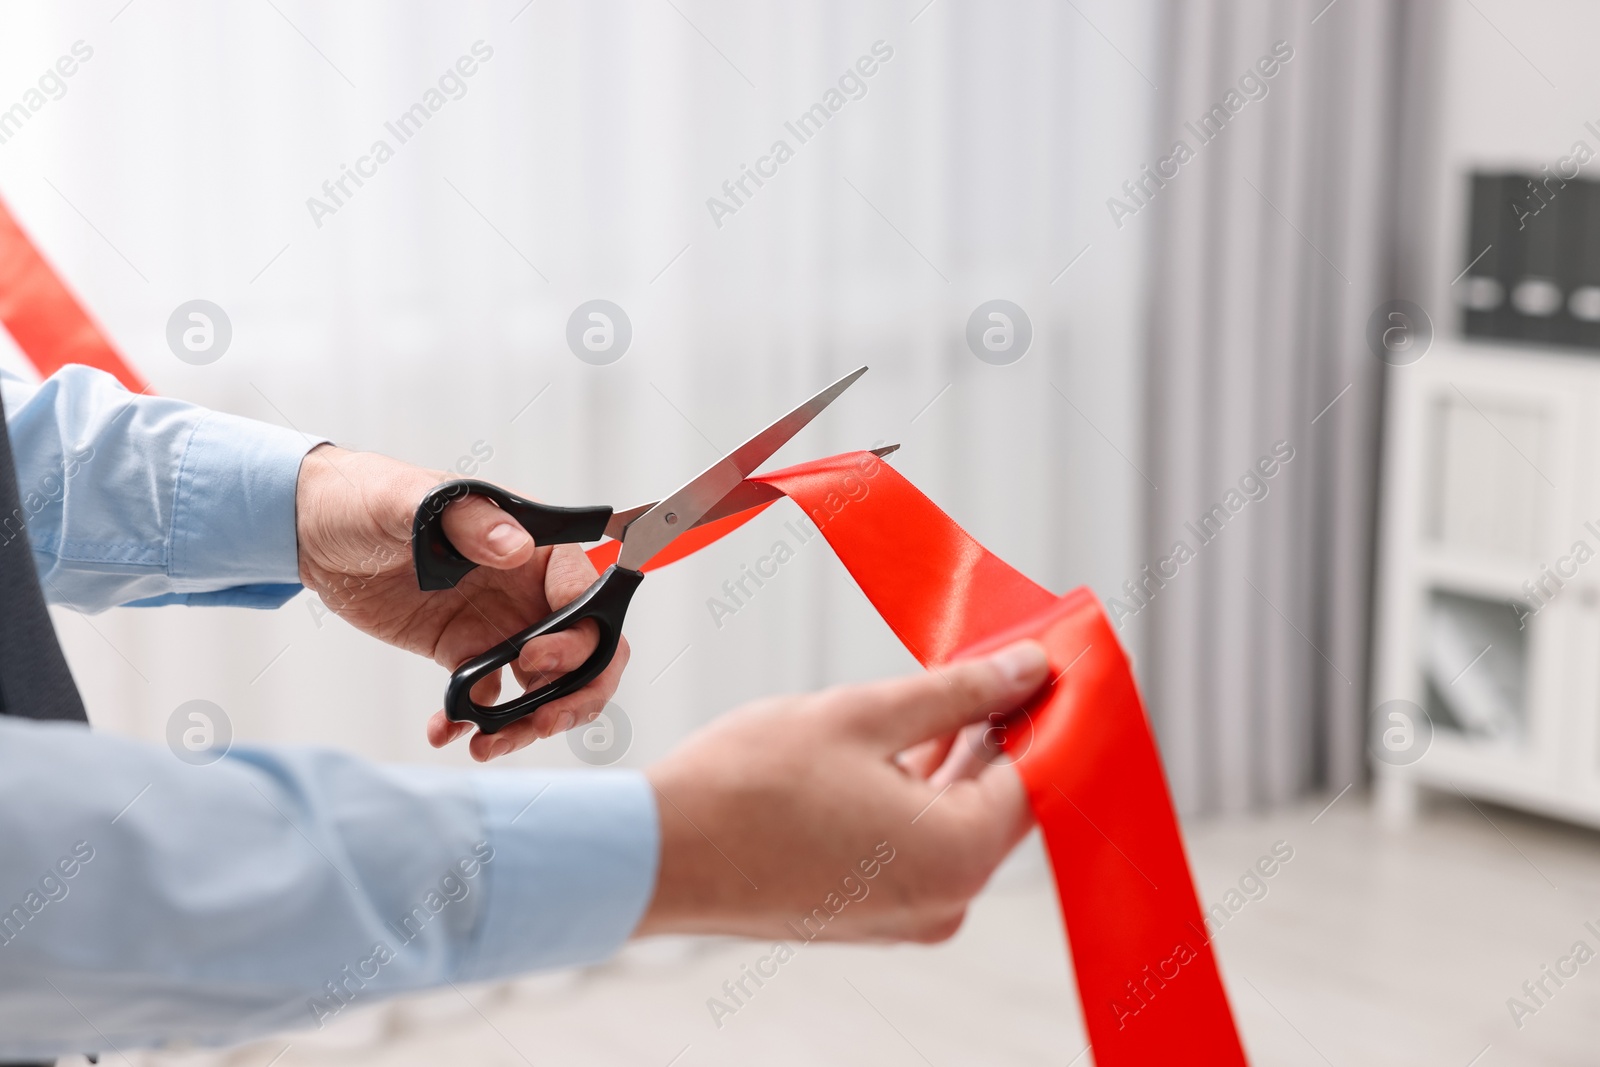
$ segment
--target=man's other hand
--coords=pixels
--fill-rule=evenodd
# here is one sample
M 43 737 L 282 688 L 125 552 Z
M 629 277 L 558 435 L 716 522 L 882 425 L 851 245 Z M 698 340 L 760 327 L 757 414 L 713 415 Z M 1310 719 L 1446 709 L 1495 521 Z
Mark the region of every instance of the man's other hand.
M 300 580 L 340 617 L 371 636 L 432 659 L 451 670 L 577 597 L 598 575 L 577 546 L 537 547 L 524 529 L 486 498 L 471 496 L 451 503 L 444 512 L 444 532 L 462 554 L 480 565 L 451 590 L 421 592 L 412 563 L 411 534 L 415 510 L 428 490 L 453 476 L 445 472 L 419 468 L 373 453 L 360 453 L 321 444 L 302 461 L 297 493 Z M 473 758 L 483 761 L 514 751 L 538 739 L 594 719 L 615 691 L 630 654 L 625 638 L 608 668 L 588 686 L 491 735 L 475 734 L 469 743 Z M 525 645 L 512 673 L 526 691 L 578 667 L 596 647 L 599 632 L 591 620 L 569 630 L 539 638 Z M 429 741 L 438 748 L 472 731 L 472 724 L 450 722 L 441 710 L 428 722 Z M 499 675 L 480 682 L 471 695 L 480 705 L 494 702 L 500 694 Z
M 657 888 L 637 934 L 684 932 L 790 939 L 939 941 L 958 930 L 969 902 L 1033 823 L 1021 782 L 1011 765 L 990 759 L 972 741 L 993 714 L 1017 708 L 1045 682 L 1049 665 L 1042 646 L 1025 640 L 993 654 L 906 678 L 760 701 L 716 721 L 648 771 L 657 798 L 662 837 Z

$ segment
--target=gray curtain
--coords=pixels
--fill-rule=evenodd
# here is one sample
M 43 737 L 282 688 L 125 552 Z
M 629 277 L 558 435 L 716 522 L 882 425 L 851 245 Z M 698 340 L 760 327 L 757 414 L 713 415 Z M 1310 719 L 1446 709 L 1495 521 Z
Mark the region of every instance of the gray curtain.
M 1402 293 L 1393 227 L 1405 201 L 1399 188 L 1410 152 L 1408 111 L 1416 16 L 1385 0 L 1290 3 L 1173 0 L 1165 13 L 1156 157 L 1166 156 L 1181 137 L 1196 155 L 1149 198 L 1153 225 L 1148 325 L 1143 559 L 1152 565 L 1122 598 L 1176 799 L 1184 813 L 1231 812 L 1277 804 L 1315 787 L 1339 790 L 1362 775 L 1383 366 L 1365 346 L 1366 321 L 1377 305 Z M 1269 79 L 1256 65 L 1286 41 L 1291 56 Z

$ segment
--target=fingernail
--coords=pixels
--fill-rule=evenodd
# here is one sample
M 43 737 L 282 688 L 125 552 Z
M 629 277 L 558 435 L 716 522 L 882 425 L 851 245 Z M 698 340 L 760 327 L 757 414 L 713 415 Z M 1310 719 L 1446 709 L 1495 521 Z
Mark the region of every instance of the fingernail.
M 501 757 L 512 751 L 512 742 L 507 739 L 499 739 L 491 744 L 489 752 L 489 758 L 493 759 Z
M 508 522 L 501 522 L 488 532 L 486 539 L 488 546 L 501 556 L 511 555 L 525 544 L 529 537 L 526 531 L 518 525 Z
M 1035 680 L 1048 668 L 1048 659 L 1042 648 L 1035 643 L 1025 641 L 1006 647 L 992 656 L 991 661 L 1000 671 L 1008 683 L 1015 688 Z

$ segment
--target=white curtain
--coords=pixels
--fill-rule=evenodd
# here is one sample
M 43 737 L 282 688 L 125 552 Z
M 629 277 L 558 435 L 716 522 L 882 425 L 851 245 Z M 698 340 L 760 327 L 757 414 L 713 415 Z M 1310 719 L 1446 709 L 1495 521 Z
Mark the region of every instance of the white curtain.
M 670 489 L 796 400 L 859 363 L 873 370 L 778 461 L 899 440 L 895 464 L 1000 554 L 1055 590 L 1087 582 L 1109 595 L 1137 564 L 1141 234 L 1112 227 L 1103 203 L 1144 156 L 1156 65 L 1153 4 L 982 5 L 971 2 L 755 5 L 680 0 L 636 3 L 323 4 L 286 0 L 228 4 L 111 1 L 6 11 L 0 45 L 5 93 L 25 85 L 80 39 L 94 55 L 0 152 L 0 193 L 157 391 L 441 467 L 492 449 L 478 475 L 559 503 L 635 503 Z M 176 705 L 200 697 L 224 707 L 240 739 L 330 742 L 394 760 L 463 759 L 426 750 L 420 728 L 442 694 L 443 672 L 360 637 L 302 597 L 277 613 L 168 609 L 57 617 L 76 674 L 99 725 L 158 738 Z M 819 540 L 719 629 L 705 603 L 796 516 L 785 504 L 702 557 L 652 577 L 633 604 L 633 665 L 618 697 L 636 732 L 626 764 L 641 765 L 696 725 L 746 697 L 904 670 L 912 665 Z M 994 297 L 1019 303 L 1034 322 L 1033 349 L 1011 367 L 981 364 L 963 341 L 968 314 Z M 194 297 L 217 302 L 233 322 L 232 348 L 209 367 L 180 363 L 163 340 L 170 311 Z M 595 297 L 619 303 L 633 322 L 631 349 L 610 367 L 581 363 L 563 341 L 568 314 Z M 815 137 L 802 144 L 784 129 L 880 42 L 893 53 Z M 783 137 L 795 154 L 719 228 L 705 203 Z M 385 130 L 481 40 L 475 72 L 405 144 Z M 316 220 L 306 202 L 357 165 L 373 173 Z M 574 763 L 559 740 L 515 757 L 525 763 Z M 361 162 L 380 137 L 394 150 L 380 166 Z

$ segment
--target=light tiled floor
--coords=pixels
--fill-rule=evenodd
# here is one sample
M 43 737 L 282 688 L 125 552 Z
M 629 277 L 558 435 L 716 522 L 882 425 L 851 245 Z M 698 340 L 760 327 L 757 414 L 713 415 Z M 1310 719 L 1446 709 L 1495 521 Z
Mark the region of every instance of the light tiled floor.
M 1275 841 L 1293 847 L 1294 857 L 1221 929 L 1216 942 L 1246 1044 L 1255 1064 L 1488 1066 L 1600 1064 L 1600 957 L 1583 967 L 1517 1028 L 1505 1002 L 1581 939 L 1600 951 L 1584 920 L 1600 925 L 1600 835 L 1499 809 L 1437 798 L 1407 831 L 1385 830 L 1354 790 L 1317 818 L 1327 798 L 1267 817 L 1203 823 L 1190 828 L 1189 841 L 1203 900 L 1214 904 Z M 1022 855 L 978 902 L 960 936 L 944 946 L 881 948 L 806 946 L 736 1014 L 715 1026 L 705 1002 L 765 947 L 738 941 L 661 941 L 638 945 L 604 968 L 424 996 L 351 1013 L 322 1032 L 291 1034 L 222 1053 L 172 1052 L 132 1057 L 147 1067 L 284 1067 L 332 1065 L 563 1064 L 698 1067 L 714 1065 L 1088 1064 L 1069 967 L 1050 891 L 1036 856 Z

